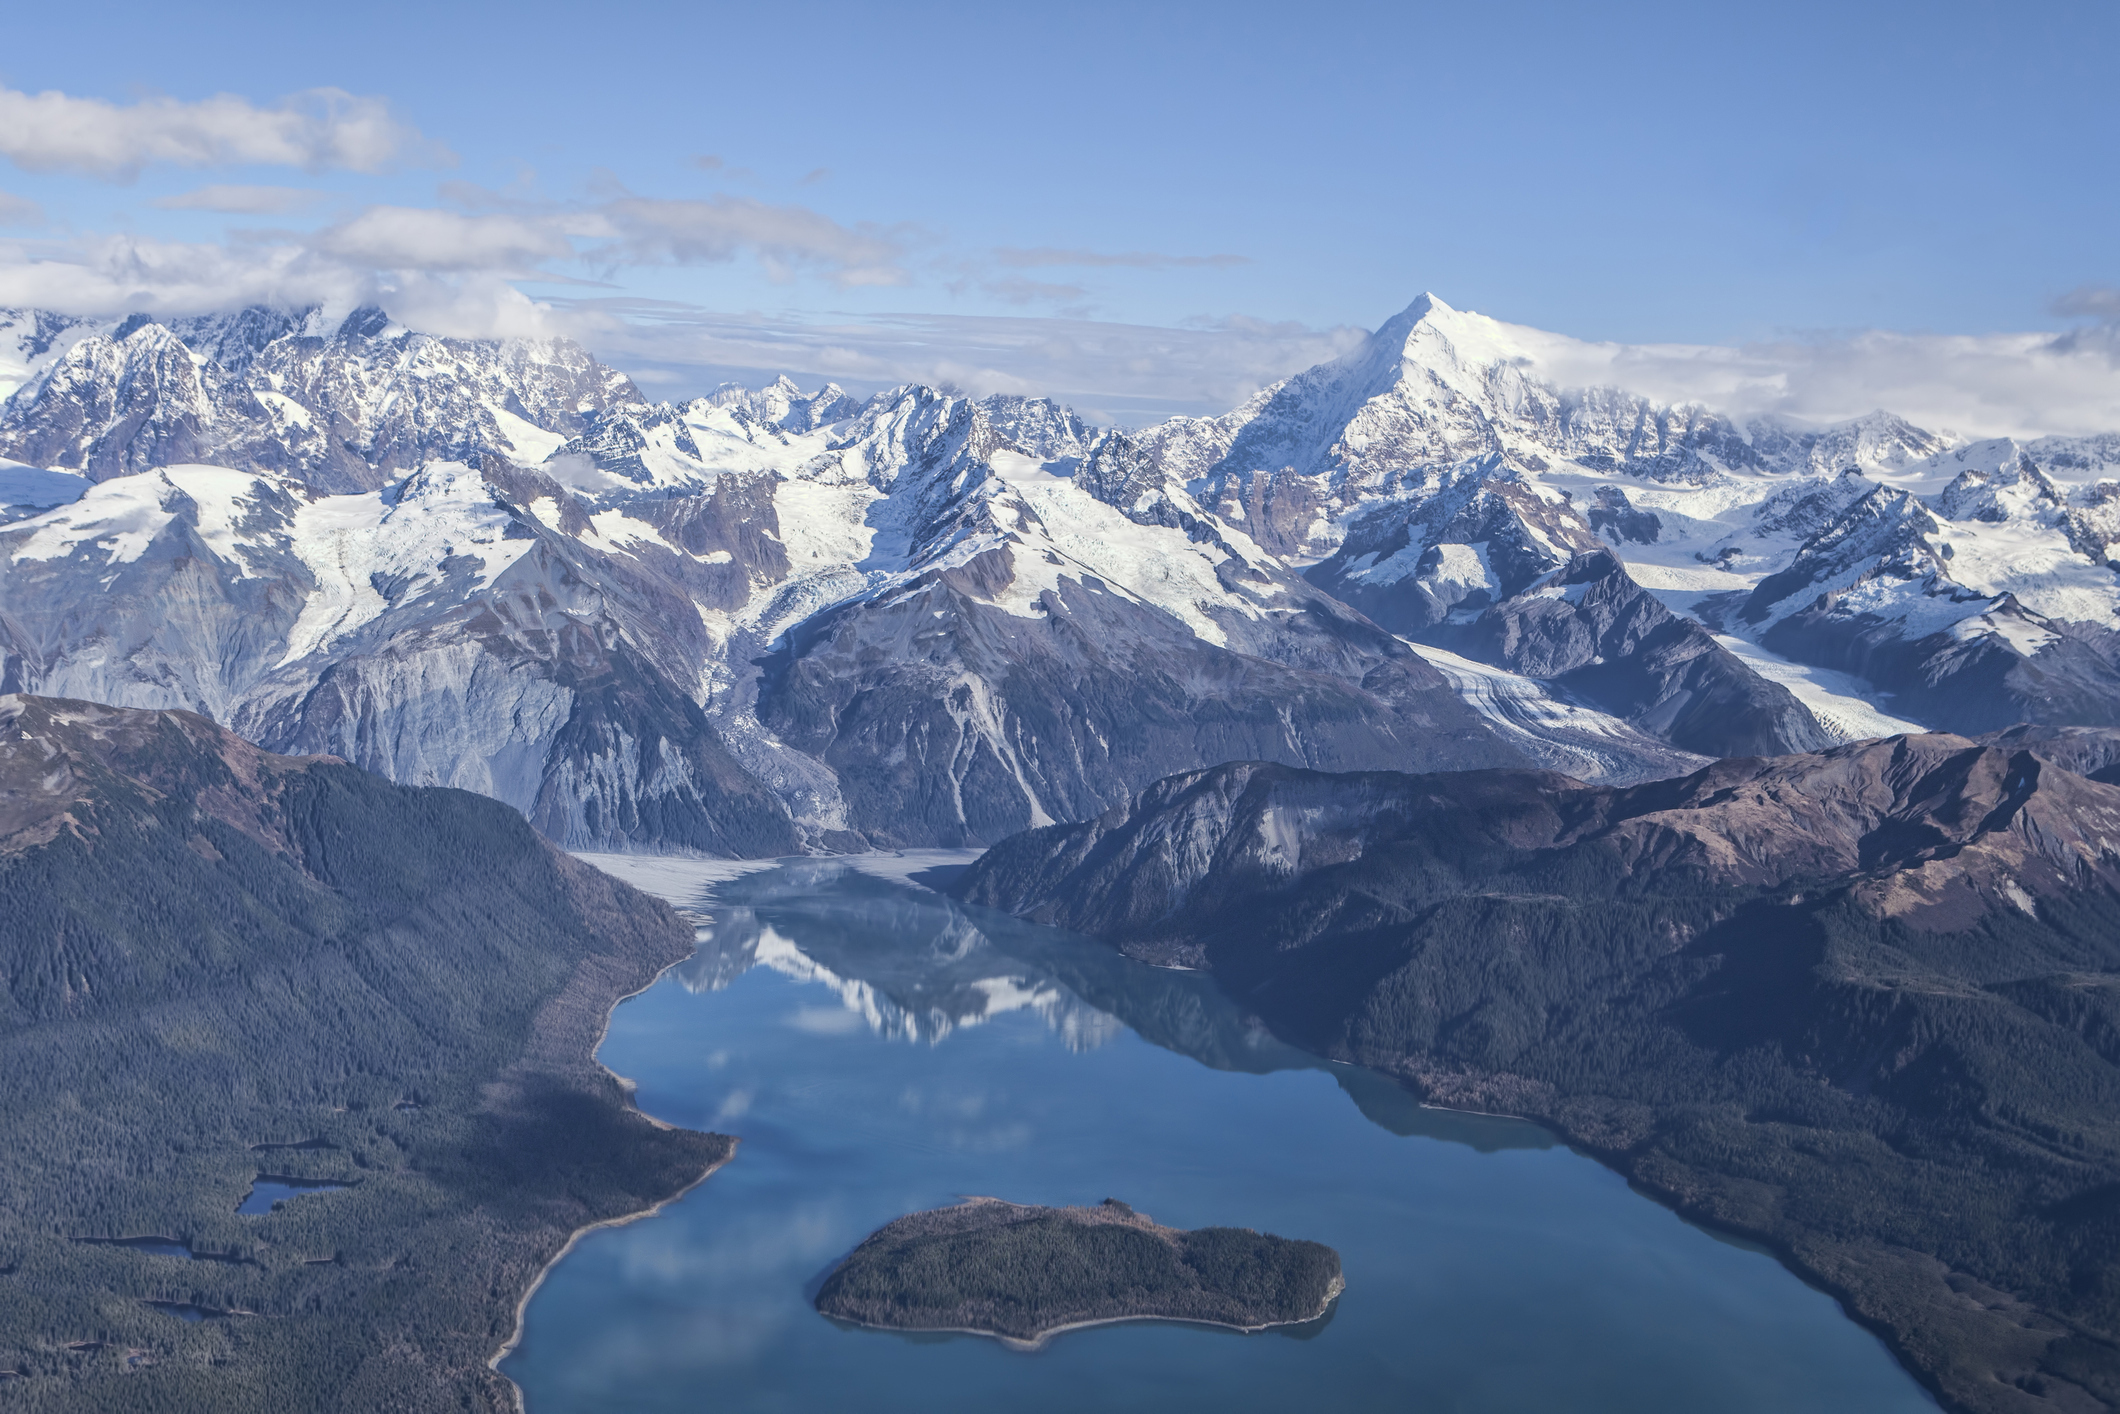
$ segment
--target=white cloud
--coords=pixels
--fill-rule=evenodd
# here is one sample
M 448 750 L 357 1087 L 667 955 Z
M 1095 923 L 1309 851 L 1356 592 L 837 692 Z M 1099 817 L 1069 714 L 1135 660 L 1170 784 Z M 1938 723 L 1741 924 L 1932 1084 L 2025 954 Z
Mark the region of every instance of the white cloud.
M 343 311 L 365 303 L 380 303 L 406 325 L 456 337 L 547 337 L 569 333 L 596 338 L 610 320 L 593 312 L 562 315 L 524 295 L 504 278 L 481 271 L 371 270 L 291 243 L 244 246 L 156 241 L 116 235 L 52 250 L 0 242 L 0 307 L 32 307 L 95 315 L 137 311 L 170 316 L 236 309 L 253 303 L 295 308 L 316 305 Z
M 295 248 L 271 247 L 235 250 L 218 244 L 164 242 L 129 236 L 99 238 L 56 248 L 0 245 L 0 305 L 45 308 L 80 314 L 103 314 L 138 310 L 175 314 L 236 307 L 249 303 L 307 303 L 358 288 L 345 271 L 326 272 L 305 266 Z
M 0 156 L 30 171 L 77 171 L 114 179 L 129 179 L 146 165 L 163 163 L 181 166 L 250 165 L 288 166 L 316 172 L 335 168 L 371 173 L 401 164 L 450 160 L 446 152 L 394 117 L 386 100 L 325 88 L 292 95 L 269 107 L 259 107 L 242 97 L 224 94 L 192 102 L 157 96 L 122 106 L 54 91 L 31 94 L 0 87 Z
M 629 265 L 720 263 L 751 255 L 779 278 L 809 270 L 841 286 L 905 284 L 898 241 L 871 229 L 850 228 L 807 208 L 723 197 L 703 201 L 650 199 L 626 195 L 595 204 L 566 206 L 512 199 L 461 183 L 449 183 L 445 192 L 460 209 L 376 205 L 306 235 L 279 233 L 277 240 L 323 260 L 361 269 L 567 280 L 551 267 L 573 261 L 610 270 Z M 287 188 L 211 187 L 157 204 L 200 209 L 263 211 L 301 194 Z
M 534 274 L 543 262 L 571 258 L 575 251 L 563 220 L 507 214 L 466 215 L 438 209 L 376 206 L 316 233 L 307 242 L 312 249 L 352 265 L 389 270 L 476 271 L 521 275 Z
M 319 191 L 294 187 L 217 184 L 154 200 L 152 205 L 165 210 L 195 210 L 227 214 L 252 215 L 285 214 L 302 211 L 323 199 L 326 194 Z
M 479 211 L 376 205 L 314 231 L 251 233 L 228 243 L 184 243 L 134 236 L 85 236 L 0 246 L 0 303 L 96 315 L 138 311 L 170 315 L 228 309 L 251 303 L 298 305 L 378 300 L 408 323 L 462 336 L 556 332 L 550 307 L 531 301 L 509 286 L 511 280 L 592 284 L 566 273 L 564 267 L 727 261 L 749 254 L 779 273 L 810 269 L 841 285 L 896 283 L 905 279 L 894 240 L 872 231 L 847 228 L 814 211 L 742 200 L 660 201 L 624 196 L 598 204 L 560 207 L 495 197 Z M 210 187 L 172 201 L 199 209 L 262 208 L 277 203 L 284 188 Z M 565 316 L 568 326 L 604 327 L 606 317 L 579 310 Z
M 697 390 L 722 377 L 756 380 L 784 371 L 809 380 L 835 379 L 859 392 L 909 382 L 946 383 L 976 394 L 1002 392 L 1055 396 L 1095 419 L 1137 426 L 1179 413 L 1210 415 L 1226 411 L 1265 383 L 1352 350 L 1365 335 L 1353 328 L 1320 329 L 1239 319 L 1172 328 L 1066 318 L 908 314 L 836 319 L 723 314 L 664 304 L 625 300 L 560 300 L 554 309 L 568 319 L 600 314 L 605 325 L 583 339 L 609 360 L 675 392 L 687 381 Z
M 874 227 L 850 228 L 806 207 L 773 205 L 742 197 L 718 195 L 702 200 L 619 197 L 596 209 L 609 223 L 614 242 L 608 255 L 625 263 L 697 264 L 727 261 L 748 250 L 780 277 L 791 276 L 795 267 L 813 267 L 841 286 L 903 285 L 910 279 L 901 265 L 902 241 Z
M 2028 436 L 2120 430 L 2120 337 L 2111 323 L 2064 333 L 1916 334 L 1871 330 L 1791 336 L 1736 346 L 1636 345 L 1584 341 L 1499 321 L 1482 320 L 1497 345 L 1513 348 L 1531 371 L 1562 387 L 1617 386 L 1666 403 L 1699 402 L 1739 418 L 1770 414 L 1817 424 L 1841 421 L 1883 408 L 1923 426 L 1978 436 Z M 2078 292 L 2069 312 L 2096 313 L 2098 291 Z

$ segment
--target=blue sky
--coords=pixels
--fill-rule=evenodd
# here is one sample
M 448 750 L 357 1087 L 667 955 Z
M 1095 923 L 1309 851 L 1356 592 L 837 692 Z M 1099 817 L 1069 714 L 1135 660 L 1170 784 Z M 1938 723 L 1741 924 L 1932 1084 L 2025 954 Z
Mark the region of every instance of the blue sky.
M 1865 329 L 1957 336 L 2069 329 L 2111 314 L 2120 261 L 2120 99 L 2110 81 L 2120 16 L 2114 5 L 888 6 L 243 5 L 187 14 L 163 5 L 41 6 L 9 19 L 0 86 L 129 105 L 233 94 L 268 112 L 288 95 L 328 88 L 384 104 L 400 135 L 387 161 L 359 159 L 88 161 L 17 146 L 0 171 L 0 262 L 45 263 L 44 279 L 0 286 L 54 304 L 112 298 L 110 282 L 52 283 L 51 261 L 110 262 L 110 238 L 222 253 L 211 278 L 147 260 L 123 292 L 172 310 L 254 290 L 231 270 L 307 244 L 343 265 L 407 261 L 450 289 L 509 281 L 677 392 L 709 373 L 780 365 L 872 384 L 905 372 L 1051 385 L 1125 416 L 1131 387 L 1199 410 L 1329 352 L 1431 288 L 1459 307 L 1589 340 L 1748 346 L 1828 343 Z M 522 247 L 465 249 L 462 234 L 484 234 L 535 227 Z

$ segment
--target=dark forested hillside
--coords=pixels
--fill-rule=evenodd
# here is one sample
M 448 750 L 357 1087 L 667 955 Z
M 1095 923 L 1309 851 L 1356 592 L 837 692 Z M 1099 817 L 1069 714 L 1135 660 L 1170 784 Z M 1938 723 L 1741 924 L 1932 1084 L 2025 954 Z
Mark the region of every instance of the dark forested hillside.
M 332 760 L 264 754 L 194 715 L 0 697 L 0 1370 L 0 1408 L 45 1411 L 431 1410 L 512 1408 L 507 1383 L 489 1368 L 535 1275 L 579 1227 L 649 1209 L 697 1180 L 730 1152 L 728 1139 L 656 1126 L 590 1057 L 611 1005 L 689 951 L 692 931 L 665 906 L 554 851 L 508 807 L 463 791 L 398 787 Z M 259 1178 L 336 1185 L 254 1215 L 236 1211 Z
M 2025 734 L 1985 746 L 1950 736 L 1905 737 L 1794 757 L 1725 760 L 1683 779 L 1612 791 L 1532 772 L 1331 775 L 1246 763 L 1172 778 L 1095 821 L 1028 832 L 993 848 L 955 887 L 964 899 L 1110 938 L 1138 956 L 1205 966 L 1288 1041 L 1397 1074 L 1434 1102 L 1539 1117 L 1687 1213 L 1768 1242 L 1880 1332 L 1952 1407 L 1989 1412 L 2120 1408 L 2120 790 L 2068 772 L 2060 760 L 2100 769 L 2110 753 L 2082 735 Z

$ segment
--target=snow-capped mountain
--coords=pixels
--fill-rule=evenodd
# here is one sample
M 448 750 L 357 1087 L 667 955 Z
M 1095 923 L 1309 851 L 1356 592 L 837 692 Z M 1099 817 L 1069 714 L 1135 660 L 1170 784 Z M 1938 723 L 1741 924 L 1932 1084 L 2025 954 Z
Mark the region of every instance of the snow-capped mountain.
M 1117 506 L 1094 493 L 1109 469 L 1090 430 L 1054 404 L 1010 398 L 974 402 L 915 387 L 862 402 L 782 385 L 658 408 L 630 399 L 557 416 L 542 454 L 435 460 L 377 490 L 336 492 L 329 468 L 304 481 L 265 454 L 240 467 L 181 464 L 103 479 L 77 500 L 0 528 L 0 681 L 118 703 L 192 705 L 286 750 L 335 752 L 401 780 L 460 784 L 505 798 L 567 844 L 744 853 L 990 840 L 1030 824 L 1096 813 L 1170 770 L 1241 756 L 1338 766 L 1503 764 L 1527 759 L 1439 670 L 1172 491 Z M 1578 763 L 1640 776 L 1668 768 L 1669 748 L 1586 712 Z M 8 408 L 55 407 L 53 370 L 50 361 Z M 487 369 L 519 366 L 523 350 L 476 348 Z M 372 363 L 402 361 L 404 340 L 377 335 Z M 338 354 L 349 382 L 374 373 L 355 348 Z M 111 345 L 167 346 L 138 328 Z
M 76 471 L 96 481 L 171 465 L 206 464 L 279 472 L 320 490 L 370 490 L 437 458 L 473 462 L 486 453 L 535 461 L 587 426 L 588 415 L 612 407 L 647 407 L 630 381 L 566 340 L 473 341 L 437 338 L 395 326 L 380 310 L 366 307 L 334 323 L 316 309 L 290 313 L 257 308 L 232 316 L 157 322 L 138 315 L 106 324 L 72 320 L 32 311 L 0 311 L 0 389 L 15 383 L 0 414 L 0 457 L 40 467 Z
M 1307 569 L 1310 580 L 1394 631 L 1565 685 L 1672 741 L 1706 751 L 1744 750 L 1734 733 L 1690 737 L 1725 717 L 1704 709 L 1700 689 L 1763 675 L 1794 689 L 1832 737 L 1849 738 L 1917 723 L 1980 732 L 2018 721 L 2114 723 L 2120 596 L 2120 436 L 1970 443 L 1881 412 L 1829 429 L 1732 419 L 1700 406 L 1667 406 L 1611 389 L 1563 390 L 1537 379 L 1535 339 L 1425 295 L 1349 355 L 1268 388 L 1222 419 L 1176 421 L 1137 435 L 1146 459 L 1187 484 L 1200 502 Z M 1675 718 L 1662 706 L 1670 672 L 1611 687 L 1594 681 L 1637 650 L 1545 605 L 1582 580 L 1585 555 L 1602 546 L 1624 561 L 1624 579 L 1676 614 L 1650 629 L 1678 647 L 1694 693 Z M 1541 640 L 1564 620 L 1573 648 L 1557 655 Z M 1781 714 L 1753 702 L 1749 717 L 1770 722 Z
M 1982 710 L 2002 723 L 2097 721 L 2116 612 L 2108 546 L 2120 553 L 2120 488 L 2096 477 L 2120 458 L 2120 439 L 1969 445 L 1881 414 L 1835 429 L 1797 429 L 1541 383 L 1505 327 L 1423 297 L 1353 354 L 1265 390 L 1229 416 L 1127 432 L 1094 429 L 1051 401 L 901 388 L 866 400 L 779 383 L 657 405 L 571 344 L 441 340 L 395 327 L 380 313 L 263 312 L 168 323 L 0 315 L 0 530 L 0 688 L 205 711 L 277 751 L 330 751 L 406 782 L 458 784 L 506 799 L 568 846 L 751 854 L 986 842 L 1030 825 L 1093 816 L 1168 773 L 1247 758 L 1342 770 L 1536 764 L 1608 782 L 1666 776 L 1714 755 L 1782 753 Z

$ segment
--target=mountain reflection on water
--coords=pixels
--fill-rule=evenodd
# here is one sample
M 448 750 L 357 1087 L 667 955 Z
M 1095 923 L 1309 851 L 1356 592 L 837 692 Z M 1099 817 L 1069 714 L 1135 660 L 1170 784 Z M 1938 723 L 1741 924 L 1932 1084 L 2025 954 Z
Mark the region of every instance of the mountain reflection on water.
M 1018 1010 L 1036 1013 L 1071 1051 L 1092 1051 L 1131 1030 L 1145 1040 L 1219 1070 L 1260 1074 L 1301 1069 L 1326 1069 L 1370 1121 L 1396 1134 L 1455 1140 L 1482 1150 L 1547 1146 L 1556 1141 L 1530 1124 L 1506 1127 L 1423 1105 L 1388 1076 L 1326 1061 L 1277 1040 L 1255 1019 L 1242 1012 L 1208 973 L 1143 965 L 1092 939 L 1023 922 L 992 910 L 967 908 L 942 894 L 872 876 L 843 860 L 796 861 L 716 888 L 694 955 L 669 974 L 689 992 L 721 991 L 756 966 L 836 993 L 848 1025 L 861 1024 L 890 1039 L 939 1045 L 957 1031 Z M 835 1018 L 808 1013 L 809 1026 L 832 1030 Z
M 696 955 L 615 1011 L 600 1057 L 658 1120 L 735 1134 L 742 1143 L 726 1167 L 650 1219 L 584 1236 L 527 1304 L 521 1343 L 500 1366 L 522 1389 L 528 1414 L 767 1414 L 820 1408 L 882 1414 L 1244 1413 L 1251 1410 L 1427 1408 L 1477 1414 L 1563 1408 L 1571 1414 L 1914 1414 L 1934 1406 L 1873 1339 L 1765 1255 L 1715 1241 L 1525 1121 L 1426 1109 L 1387 1077 L 1314 1058 L 1269 1036 L 1205 974 L 1150 968 L 1095 942 L 960 905 L 915 883 L 946 859 L 869 856 L 760 865 L 639 858 L 591 860 L 691 911 L 701 926 Z M 1174 1227 L 1237 1226 L 1324 1242 L 1341 1252 L 1348 1288 L 1326 1323 L 1259 1337 L 1156 1321 L 1072 1331 L 1031 1355 L 974 1336 L 849 1330 L 820 1317 L 809 1298 L 835 1262 L 889 1220 L 979 1193 L 1040 1205 L 1118 1198 Z

